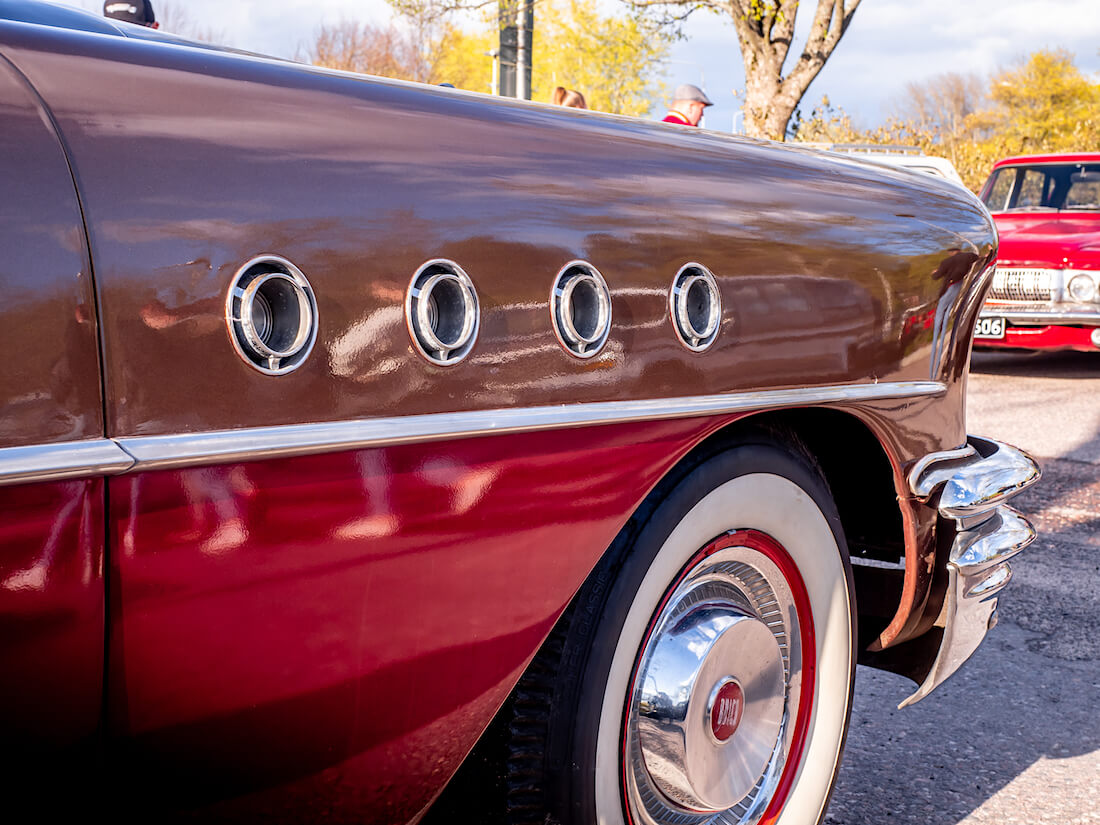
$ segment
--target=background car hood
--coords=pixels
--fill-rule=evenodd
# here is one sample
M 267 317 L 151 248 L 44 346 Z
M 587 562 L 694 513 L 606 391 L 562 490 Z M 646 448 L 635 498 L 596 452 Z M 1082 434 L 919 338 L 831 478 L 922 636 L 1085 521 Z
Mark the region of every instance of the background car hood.
M 1000 240 L 998 259 L 1001 264 L 1036 265 L 1073 268 L 1100 269 L 1100 214 L 1092 213 L 1049 213 L 1033 214 L 1025 215 L 994 214 Z

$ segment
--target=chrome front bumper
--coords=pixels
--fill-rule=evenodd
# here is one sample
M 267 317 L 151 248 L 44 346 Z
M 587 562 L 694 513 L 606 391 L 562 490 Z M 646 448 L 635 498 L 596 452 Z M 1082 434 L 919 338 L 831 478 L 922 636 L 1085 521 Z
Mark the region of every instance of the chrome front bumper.
M 1023 451 L 999 442 L 971 436 L 965 446 L 955 450 L 930 454 L 916 464 L 908 477 L 912 494 L 936 506 L 941 516 L 956 521 L 957 531 L 947 562 L 949 580 L 943 608 L 937 624 L 943 628 L 941 647 L 932 668 L 918 690 L 899 705 L 899 709 L 921 700 L 951 675 L 972 655 L 996 621 L 997 594 L 1012 578 L 1008 560 L 1029 545 L 1037 534 L 1030 523 L 1004 502 L 1039 480 L 1041 472 L 1035 461 Z
M 1032 307 L 1022 307 L 1018 304 L 1008 306 L 986 303 L 979 312 L 979 318 L 1004 318 L 1012 324 L 1024 326 L 1100 326 L 1100 311 L 1085 309 L 1075 309 L 1049 304 L 1038 304 Z

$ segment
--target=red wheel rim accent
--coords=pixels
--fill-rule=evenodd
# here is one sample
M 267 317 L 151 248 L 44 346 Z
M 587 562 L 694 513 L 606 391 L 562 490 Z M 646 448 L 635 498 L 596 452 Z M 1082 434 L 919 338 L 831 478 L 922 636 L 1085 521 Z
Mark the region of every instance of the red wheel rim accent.
M 676 579 L 666 589 L 664 596 L 656 608 L 638 650 L 644 650 L 668 601 L 684 579 L 698 563 L 717 552 L 732 547 L 744 547 L 760 553 L 776 565 L 790 589 L 798 619 L 802 661 L 802 676 L 798 706 L 789 752 L 774 793 L 758 825 L 774 825 L 793 787 L 802 762 L 812 712 L 816 681 L 816 641 L 812 608 L 804 581 L 795 562 L 778 541 L 762 531 L 747 529 L 730 532 L 714 540 L 699 551 L 684 565 Z M 632 825 L 634 821 L 626 801 L 628 794 L 627 765 L 627 728 L 625 723 L 629 713 L 629 706 L 635 691 L 640 661 L 636 661 L 629 685 L 620 736 L 620 786 L 625 821 Z

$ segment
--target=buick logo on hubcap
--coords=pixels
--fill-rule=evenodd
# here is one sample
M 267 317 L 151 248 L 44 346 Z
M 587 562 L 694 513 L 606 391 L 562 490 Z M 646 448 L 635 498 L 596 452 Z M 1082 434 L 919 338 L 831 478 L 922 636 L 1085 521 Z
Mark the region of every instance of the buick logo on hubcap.
M 736 682 L 730 681 L 721 687 L 716 696 L 711 711 L 711 725 L 712 733 L 718 741 L 725 742 L 735 733 L 742 719 L 744 710 L 744 697 L 742 689 Z

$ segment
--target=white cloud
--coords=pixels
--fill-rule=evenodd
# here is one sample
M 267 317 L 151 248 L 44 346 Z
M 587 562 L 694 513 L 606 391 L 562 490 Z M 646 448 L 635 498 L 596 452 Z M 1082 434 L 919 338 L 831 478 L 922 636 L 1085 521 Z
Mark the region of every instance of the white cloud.
M 163 17 L 163 12 L 170 6 L 178 8 L 197 26 L 227 34 L 227 45 L 281 57 L 293 57 L 299 46 L 306 43 L 321 24 L 337 22 L 342 19 L 384 20 L 390 17 L 390 6 L 383 0 L 238 0 L 232 4 L 220 0 L 151 0 L 154 10 Z M 104 4 L 95 0 L 52 0 L 101 13 Z

